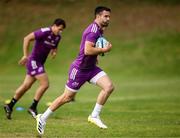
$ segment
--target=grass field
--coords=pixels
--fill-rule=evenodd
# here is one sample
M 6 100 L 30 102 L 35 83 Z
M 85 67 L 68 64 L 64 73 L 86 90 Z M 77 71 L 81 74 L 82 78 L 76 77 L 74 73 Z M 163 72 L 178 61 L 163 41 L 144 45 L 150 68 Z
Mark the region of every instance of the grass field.
M 43 97 L 38 108 L 40 113 L 47 109 L 46 103 L 52 101 L 63 92 L 64 86 L 67 79 L 68 67 L 77 55 L 82 31 L 93 19 L 93 10 L 96 5 L 104 5 L 112 7 L 111 23 L 108 29 L 105 33 L 106 38 L 112 42 L 113 46 L 112 52 L 105 55 L 107 56 L 100 58 L 99 65 L 106 71 L 115 84 L 115 90 L 104 107 L 101 115 L 102 119 L 108 126 L 108 130 L 101 130 L 86 121 L 94 106 L 99 89 L 88 84 L 81 88 L 77 96 L 75 102 L 67 104 L 55 112 L 48 120 L 44 136 L 46 138 L 67 138 L 71 137 L 78 138 L 83 138 L 87 137 L 92 138 L 137 137 L 151 137 L 153 138 L 160 137 L 164 138 L 169 137 L 180 137 L 180 53 L 180 2 L 176 0 L 139 0 L 112 0 L 92 0 L 91 4 L 88 0 L 63 0 L 61 1 L 57 0 L 53 3 L 49 0 L 28 0 L 24 1 L 16 0 L 4 0 L 0 2 L 0 21 L 1 19 L 0 29 L 0 106 L 3 107 L 4 101 L 12 98 L 14 91 L 23 80 L 25 73 L 25 69 L 17 65 L 18 60 L 22 57 L 22 41 L 24 36 L 35 29 L 49 25 L 57 17 L 63 17 L 67 22 L 67 27 L 63 33 L 63 38 L 59 48 L 59 52 L 57 57 L 54 61 L 47 59 L 46 68 L 50 81 L 50 87 L 47 92 Z M 35 90 L 39 84 L 35 84 L 15 106 L 12 120 L 6 120 L 3 108 L 0 108 L 0 138 L 29 138 L 37 137 L 35 126 L 35 120 L 27 113 L 27 109 L 30 105 L 32 101 Z M 16 111 L 16 107 L 23 107 L 24 111 Z M 75 13 L 74 9 L 78 9 Z
M 114 93 L 110 97 L 108 102 L 104 108 L 102 114 L 102 118 L 110 128 L 107 130 L 102 130 L 87 122 L 87 118 L 93 107 L 99 89 L 87 84 L 85 87 L 83 87 L 77 96 L 75 102 L 66 105 L 55 112 L 48 121 L 44 137 L 52 138 L 57 137 L 88 137 L 90 138 L 95 137 L 99 138 L 106 137 L 180 137 L 180 118 L 179 120 L 180 113 L 179 109 L 180 105 L 179 101 L 180 97 L 179 93 L 180 87 L 180 82 L 179 78 L 132 78 L 124 79 L 118 76 L 111 76 L 115 83 L 116 89 Z M 3 108 L 0 109 L 1 118 L 0 129 L 0 137 L 10 138 L 11 137 L 36 137 L 37 135 L 35 127 L 35 121 L 26 111 L 32 99 L 32 95 L 36 87 L 35 85 L 22 99 L 16 106 L 26 108 L 22 111 L 14 111 L 13 116 L 13 120 L 8 120 L 5 118 Z M 51 76 L 51 80 L 52 84 L 51 87 L 43 98 L 39 106 L 40 113 L 46 109 L 46 102 L 52 101 L 55 97 L 59 95 L 63 89 L 63 83 L 66 77 L 62 76 Z M 1 94 L 3 98 L 1 96 L 1 107 L 4 100 L 9 98 L 13 93 L 8 92 L 10 86 L 7 84 L 11 84 L 11 88 L 15 88 L 16 84 L 21 80 L 21 76 L 6 76 L 0 88 Z

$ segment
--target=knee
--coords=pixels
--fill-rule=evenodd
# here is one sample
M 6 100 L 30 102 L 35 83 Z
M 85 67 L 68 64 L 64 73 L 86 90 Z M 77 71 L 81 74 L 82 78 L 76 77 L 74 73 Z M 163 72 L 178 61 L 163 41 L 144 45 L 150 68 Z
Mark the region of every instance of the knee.
M 64 97 L 64 102 L 68 102 L 72 101 L 73 97 L 74 96 L 66 95 Z
M 108 83 L 104 89 L 107 93 L 111 94 L 114 90 L 114 85 L 111 83 L 109 83 L 109 85 Z
M 44 88 L 47 89 L 49 88 L 49 83 L 48 83 L 44 85 Z
M 47 82 L 42 84 L 41 83 L 41 87 L 46 90 L 47 89 L 49 88 L 49 82 Z
M 25 91 L 26 90 L 27 90 L 31 88 L 31 84 L 25 83 L 22 84 L 22 85 Z

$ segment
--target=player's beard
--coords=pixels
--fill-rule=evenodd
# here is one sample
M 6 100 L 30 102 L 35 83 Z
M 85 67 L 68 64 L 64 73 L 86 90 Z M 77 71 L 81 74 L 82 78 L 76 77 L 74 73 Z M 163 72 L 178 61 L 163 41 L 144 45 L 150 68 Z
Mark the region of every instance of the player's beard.
M 103 22 L 102 27 L 108 27 L 109 23 L 110 22 Z

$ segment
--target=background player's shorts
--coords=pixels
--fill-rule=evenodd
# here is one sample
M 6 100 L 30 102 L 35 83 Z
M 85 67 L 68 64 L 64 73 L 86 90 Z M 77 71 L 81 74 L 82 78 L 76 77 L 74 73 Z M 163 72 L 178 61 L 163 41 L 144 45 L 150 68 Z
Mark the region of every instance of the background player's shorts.
M 101 69 L 100 68 L 96 66 L 92 69 L 88 70 L 86 69 L 82 70 L 81 68 L 81 70 L 77 67 L 72 64 L 69 71 L 69 76 L 66 84 L 66 88 L 70 90 L 71 91 L 75 92 L 79 90 L 82 85 L 87 81 L 93 84 L 96 84 L 97 80 L 103 76 L 107 74 Z
M 33 59 L 29 59 L 27 65 L 27 74 L 31 76 L 35 76 L 40 74 L 45 73 L 44 66 L 44 65 L 39 62 L 37 62 L 37 61 Z

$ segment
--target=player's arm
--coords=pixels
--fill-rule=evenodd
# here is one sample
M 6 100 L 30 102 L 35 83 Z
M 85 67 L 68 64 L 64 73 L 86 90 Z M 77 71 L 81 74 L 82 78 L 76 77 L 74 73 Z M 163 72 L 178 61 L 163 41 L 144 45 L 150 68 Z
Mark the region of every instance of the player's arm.
M 56 44 L 55 48 L 51 49 L 50 54 L 50 55 L 53 60 L 56 56 L 58 51 L 58 45 L 61 39 L 61 37 L 59 37 L 59 39 L 57 43 Z
M 50 54 L 51 58 L 54 59 L 56 57 L 57 53 L 57 48 L 53 49 L 51 49 Z
M 95 45 L 93 42 L 87 41 L 86 40 L 85 45 L 84 51 L 85 55 L 97 55 L 103 53 L 109 52 L 111 50 L 112 46 L 110 43 L 109 43 L 107 47 L 103 48 L 97 48 L 93 45 Z
M 27 63 L 29 52 L 29 48 L 30 42 L 34 40 L 35 38 L 35 37 L 34 33 L 32 33 L 28 34 L 28 35 L 24 37 L 23 46 L 23 57 L 20 59 L 19 64 L 21 65 L 25 65 Z

